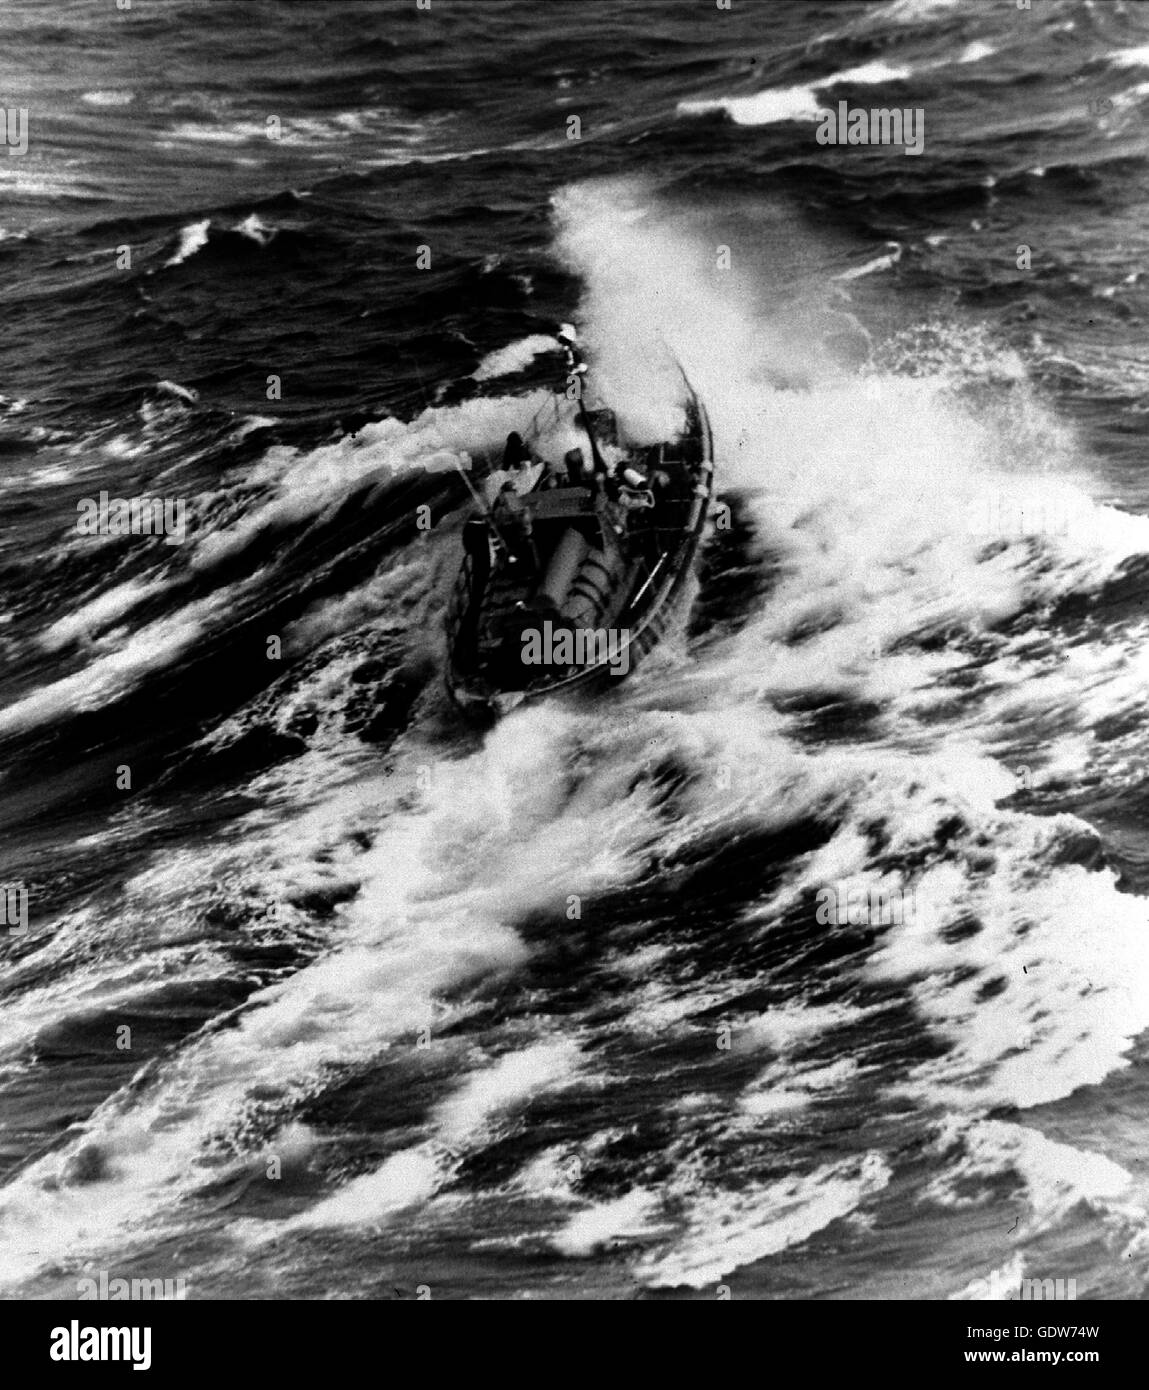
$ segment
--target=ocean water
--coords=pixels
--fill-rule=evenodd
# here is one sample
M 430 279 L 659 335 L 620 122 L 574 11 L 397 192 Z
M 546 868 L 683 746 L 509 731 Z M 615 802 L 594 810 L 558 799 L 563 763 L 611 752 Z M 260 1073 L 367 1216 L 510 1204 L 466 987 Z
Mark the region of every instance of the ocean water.
M 0 20 L 0 96 L 29 115 L 27 153 L 0 151 L 0 881 L 27 888 L 28 929 L 0 940 L 0 1293 L 71 1298 L 82 1276 L 183 1278 L 188 1298 L 912 1298 L 1010 1298 L 1024 1277 L 1075 1278 L 1078 1298 L 1140 1299 L 1149 1274 L 1146 1041 L 1149 1036 L 1149 487 L 1146 480 L 1149 14 L 1120 0 L 771 0 L 585 0 L 325 0 L 7 2 Z M 691 623 L 630 678 L 593 702 L 531 706 L 484 732 L 461 724 L 444 695 L 442 613 L 458 565 L 466 492 L 442 462 L 481 453 L 530 420 L 557 368 L 556 325 L 577 321 L 604 392 L 633 433 L 655 435 L 673 402 L 662 347 L 677 353 L 711 412 L 725 518 L 707 541 Z M 819 144 L 817 112 L 839 104 L 924 112 L 924 149 Z M 101 495 L 179 499 L 185 538 L 79 534 L 77 504 Z M 908 909 L 825 921 L 826 887 L 888 892 Z

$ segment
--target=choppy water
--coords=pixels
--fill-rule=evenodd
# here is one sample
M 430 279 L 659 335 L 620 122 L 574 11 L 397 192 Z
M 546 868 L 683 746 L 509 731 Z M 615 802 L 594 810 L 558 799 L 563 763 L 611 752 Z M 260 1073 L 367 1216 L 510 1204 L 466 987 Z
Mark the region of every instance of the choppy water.
M 796 3 L 528 3 L 524 0 L 193 3 L 9 3 L 0 22 L 0 97 L 30 114 L 28 154 L 0 158 L 0 816 L 0 877 L 29 887 L 29 931 L 0 943 L 0 1273 L 7 1296 L 71 1296 L 85 1271 L 186 1278 L 189 1297 L 364 1297 L 703 1297 L 1006 1297 L 1024 1276 L 1075 1277 L 1079 1297 L 1139 1298 L 1146 1287 L 1149 958 L 1147 749 L 1149 496 L 1144 466 L 1149 20 L 1139 5 L 1082 0 Z M 537 409 L 558 321 L 578 317 L 612 403 L 640 434 L 668 406 L 659 345 L 674 347 L 709 405 L 730 526 L 710 541 L 691 629 L 606 699 L 518 712 L 485 736 L 460 726 L 442 693 L 441 615 L 458 559 L 462 490 L 427 461 L 493 445 Z M 924 110 L 925 152 L 817 145 L 812 111 L 837 102 Z M 76 534 L 77 501 L 101 492 L 185 499 L 187 541 Z M 922 911 L 896 924 L 819 924 L 817 892 L 836 883 L 913 889 Z

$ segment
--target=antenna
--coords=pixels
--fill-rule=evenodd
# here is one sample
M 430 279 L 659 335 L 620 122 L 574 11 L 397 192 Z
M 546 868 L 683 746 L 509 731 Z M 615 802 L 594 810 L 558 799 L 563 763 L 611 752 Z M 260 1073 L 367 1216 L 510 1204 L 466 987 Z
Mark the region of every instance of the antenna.
M 586 374 L 588 370 L 587 364 L 577 357 L 577 335 L 575 327 L 567 322 L 559 325 L 556 335 L 566 354 L 569 372 L 580 377 Z M 595 472 L 605 474 L 607 469 L 600 452 L 581 390 L 578 399 L 578 414 L 589 440 Z

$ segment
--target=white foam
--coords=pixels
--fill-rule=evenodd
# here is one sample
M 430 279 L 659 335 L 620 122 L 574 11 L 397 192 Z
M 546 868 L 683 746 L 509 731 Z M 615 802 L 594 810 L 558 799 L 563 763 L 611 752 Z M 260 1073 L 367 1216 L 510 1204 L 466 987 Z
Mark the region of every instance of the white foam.
M 880 8 L 869 16 L 875 24 L 887 21 L 902 24 L 917 24 L 956 9 L 960 0 L 892 0 L 892 2 Z
M 193 120 L 178 122 L 159 143 L 161 148 L 171 148 L 180 143 L 228 146 L 257 145 L 297 147 L 321 153 L 337 146 L 344 146 L 360 137 L 368 136 L 378 144 L 390 144 L 398 150 L 422 144 L 434 134 L 437 127 L 450 121 L 451 117 L 409 119 L 401 116 L 390 106 L 337 113 L 330 116 L 277 116 L 278 125 L 269 125 L 271 114 L 266 118 L 243 118 L 217 121 Z
M 1116 890 L 1113 873 L 1057 862 L 1058 846 L 1086 829 L 1072 819 L 998 813 L 995 803 L 1018 789 L 1011 769 L 1001 763 L 1001 741 L 1026 720 L 1089 721 L 1131 711 L 1149 673 L 1144 642 L 1132 628 L 1120 645 L 1059 641 L 1039 665 L 1025 644 L 1034 636 L 994 637 L 1000 657 L 984 671 L 985 703 L 958 699 L 949 677 L 969 662 L 954 634 L 982 642 L 1001 621 L 1098 588 L 1130 556 L 1149 553 L 1149 520 L 1098 504 L 1077 462 L 1076 444 L 1033 400 L 1018 358 L 977 340 L 943 338 L 929 359 L 916 344 L 909 357 L 916 377 L 877 374 L 863 381 L 825 377 L 803 391 L 770 391 L 755 370 L 768 357 L 769 332 L 743 287 L 732 281 L 730 304 L 703 256 L 628 187 L 570 191 L 559 203 L 561 246 L 588 281 L 583 327 L 617 406 L 664 406 L 674 391 L 674 375 L 661 373 L 656 345 L 667 341 L 678 351 L 709 408 L 725 486 L 748 489 L 744 504 L 780 567 L 770 598 L 683 675 L 660 673 L 658 704 L 677 703 L 679 727 L 708 747 L 701 765 L 733 770 L 721 809 L 765 825 L 838 806 L 842 829 L 785 891 L 870 871 L 864 821 L 881 806 L 893 862 L 930 862 L 939 827 L 950 816 L 969 826 L 969 848 L 923 874 L 920 889 L 936 901 L 932 923 L 891 928 L 871 963 L 874 974 L 908 983 L 918 1007 L 950 1044 L 946 1057 L 919 1068 L 912 1089 L 973 1106 L 1050 1100 L 1121 1067 L 1131 1039 L 1149 1024 L 1149 911 L 1144 901 Z M 841 746 L 799 760 L 769 707 L 782 696 L 815 692 L 885 711 L 860 751 Z M 1009 386 L 989 413 L 975 414 L 958 394 L 966 379 Z M 971 525 L 989 497 L 1019 520 L 996 536 Z M 976 915 L 984 930 L 957 943 L 942 934 L 963 913 Z M 978 869 L 977 828 L 996 845 L 993 873 Z M 948 634 L 946 644 L 932 651 L 918 644 L 928 634 Z M 981 995 L 998 973 L 1009 977 L 1001 994 Z M 1066 767 L 1081 759 L 1069 743 L 1058 751 Z M 780 892 L 762 905 L 767 916 L 787 901 Z M 952 980 L 959 964 L 971 972 L 960 985 Z
M 870 62 L 848 69 L 815 83 L 819 87 L 825 87 L 848 83 L 855 85 L 864 85 L 906 80 L 913 74 L 913 69 L 904 65 L 891 65 L 881 60 L 871 60 Z
M 167 668 L 185 655 L 202 637 L 214 614 L 227 610 L 237 591 L 224 589 L 206 599 L 194 601 L 172 615 L 157 620 L 125 637 L 122 633 L 104 635 L 94 641 L 91 649 L 98 654 L 81 670 L 35 690 L 0 711 L 0 734 L 9 734 L 50 723 L 68 715 L 97 708 L 115 701 L 135 688 L 144 675 Z M 58 639 L 63 632 L 74 638 L 85 629 L 74 620 L 63 619 L 64 627 L 56 633 Z M 112 600 L 113 609 L 116 602 L 131 599 L 130 593 Z
M 135 99 L 135 94 L 129 90 L 115 89 L 102 89 L 87 92 L 83 94 L 81 99 L 87 104 L 99 107 L 119 107 L 131 104 Z
M 753 94 L 705 99 L 687 99 L 679 102 L 677 109 L 681 115 L 699 115 L 721 110 L 726 112 L 736 124 L 754 126 L 789 121 L 816 121 L 826 106 L 815 93 L 819 89 L 828 89 L 841 84 L 867 85 L 904 80 L 911 75 L 911 68 L 891 66 L 878 59 L 870 62 L 803 85 L 769 89 Z
M 977 40 L 968 44 L 959 57 L 958 62 L 963 65 L 978 62 L 995 55 L 999 50 L 993 45 L 985 41 Z
M 847 281 L 861 278 L 891 268 L 899 262 L 902 256 L 904 248 L 899 243 L 886 243 L 893 249 L 885 254 L 871 259 L 861 265 L 838 274 L 834 279 Z
M 234 226 L 234 230 L 261 246 L 265 246 L 273 240 L 277 230 L 264 223 L 257 213 L 253 212 Z
M 94 629 L 104 628 L 122 617 L 147 599 L 153 597 L 167 588 L 167 582 L 159 579 L 132 579 L 110 589 L 49 626 L 38 637 L 39 644 L 47 650 L 56 651 L 79 640 L 90 640 Z
M 1007 1301 L 1017 1297 L 1025 1268 L 1024 1258 L 1019 1253 L 1004 1264 L 992 1269 L 984 1276 L 976 1276 L 959 1291 L 949 1295 L 951 1300 L 968 1301 Z
M 178 249 L 164 265 L 168 267 L 180 265 L 204 247 L 208 242 L 211 219 L 207 218 L 184 227 L 181 231 Z
M 541 1089 L 550 1088 L 570 1077 L 579 1064 L 579 1049 L 572 1040 L 537 1045 L 525 1051 L 508 1053 L 491 1068 L 477 1072 L 438 1108 L 436 1116 L 437 1131 L 444 1142 L 455 1145 L 470 1141 L 492 1115 L 528 1099 Z
M 155 938 L 144 956 L 139 952 L 139 936 L 129 940 L 129 930 L 110 930 L 97 914 L 87 909 L 62 920 L 34 922 L 36 932 L 46 938 L 37 954 L 38 969 L 45 974 L 52 967 L 52 977 L 40 983 L 29 981 L 27 987 L 13 994 L 0 1019 L 0 1076 L 6 1080 L 27 1070 L 29 1064 L 13 1060 L 34 1049 L 41 1034 L 56 1034 L 70 1024 L 87 1024 L 98 1017 L 124 1016 L 146 1011 L 178 981 L 183 989 L 199 983 L 212 986 L 227 975 L 227 962 L 199 941 L 167 945 Z M 97 931 L 101 938 L 101 959 L 85 960 L 84 949 Z M 20 969 L 9 970 L 9 985 L 20 985 Z M 121 926 L 141 929 L 140 918 L 133 916 Z M 181 920 L 179 931 L 186 932 L 187 924 Z
M 619 795 L 625 771 L 612 769 L 572 802 L 562 771 L 568 758 L 560 721 L 542 711 L 495 730 L 484 749 L 452 763 L 412 748 L 403 769 L 367 771 L 320 761 L 298 788 L 310 810 L 284 820 L 275 808 L 285 784 L 280 774 L 268 774 L 266 793 L 235 841 L 281 895 L 358 884 L 359 892 L 326 932 L 327 952 L 285 980 L 257 992 L 227 1028 L 195 1039 L 156 1073 L 147 1089 L 117 1093 L 89 1119 L 83 1139 L 26 1169 L 0 1200 L 6 1235 L 6 1273 L 14 1279 L 77 1242 L 87 1248 L 118 1237 L 133 1220 L 149 1220 L 219 1172 L 200 1151 L 207 1140 L 239 1122 L 253 1090 L 297 1097 L 325 1084 L 329 1067 L 366 1059 L 468 1010 L 464 986 L 514 969 L 526 953 L 510 922 L 525 912 L 562 911 L 571 891 L 591 894 L 641 871 L 643 860 L 635 851 L 634 803 Z M 408 1154 L 303 1214 L 302 1226 L 374 1219 L 430 1193 L 464 1146 L 488 1137 L 501 1118 L 542 1089 L 564 1085 L 582 1063 L 575 1039 L 540 1039 L 466 1077 L 430 1115 L 426 1138 Z M 154 902 L 205 873 L 218 882 L 221 871 L 192 853 L 159 859 L 135 888 Z M 72 1154 L 88 1144 L 104 1155 L 105 1177 L 88 1185 L 51 1187 Z M 370 826 L 379 833 L 370 851 L 359 849 L 355 828 Z
M 550 394 L 537 392 L 527 397 L 473 400 L 456 407 L 430 407 L 409 423 L 392 418 L 364 426 L 357 434 L 306 452 L 285 448 L 270 449 L 257 466 L 243 472 L 244 485 L 266 488 L 266 495 L 232 525 L 207 534 L 192 553 L 193 568 L 207 568 L 239 552 L 261 533 L 315 516 L 343 501 L 351 488 L 386 482 L 421 470 L 442 473 L 472 467 L 471 453 L 501 451 L 510 430 L 526 431 L 537 412 L 551 403 Z
M 734 1191 L 709 1190 L 695 1198 L 688 1208 L 686 1233 L 674 1241 L 671 1250 L 651 1252 L 638 1261 L 636 1271 L 640 1283 L 655 1287 L 687 1287 L 698 1289 L 717 1283 L 739 1269 L 808 1239 L 811 1235 L 853 1212 L 859 1204 L 888 1185 L 892 1173 L 883 1157 L 873 1151 L 860 1159 L 828 1164 L 807 1175 L 796 1175 Z
M 187 403 L 193 403 L 199 400 L 199 393 L 193 388 L 187 387 L 166 378 L 157 382 L 157 389 Z
M 843 1058 L 831 1064 L 806 1070 L 796 1069 L 791 1065 L 773 1066 L 765 1070 L 739 1098 L 739 1109 L 746 1115 L 761 1116 L 801 1109 L 829 1093 L 844 1091 L 856 1082 L 860 1068 L 853 1059 Z
M 1107 56 L 1113 65 L 1119 67 L 1149 67 L 1149 44 L 1125 49 L 1114 50 Z
M 787 88 L 765 90 L 751 95 L 705 99 L 691 99 L 680 101 L 676 110 L 683 115 L 702 115 L 718 111 L 724 111 L 738 125 L 755 126 L 790 121 L 817 121 L 823 108 L 811 86 L 796 86 Z
M 457 1165 L 461 1149 L 488 1137 L 490 1126 L 501 1113 L 528 1101 L 532 1096 L 566 1080 L 578 1064 L 578 1048 L 569 1042 L 544 1043 L 503 1057 L 490 1068 L 477 1071 L 435 1110 L 431 1123 L 431 1136 L 418 1147 L 392 1155 L 375 1171 L 355 1179 L 289 1223 L 292 1228 L 371 1224 L 407 1207 L 428 1201 Z
M 557 340 L 550 335 L 536 334 L 507 345 L 486 355 L 472 374 L 476 381 L 490 380 L 522 371 L 537 355 L 556 350 L 559 346 Z
M 659 1215 L 661 1205 L 656 1194 L 637 1189 L 618 1198 L 598 1204 L 573 1215 L 553 1239 L 554 1246 L 562 1254 L 573 1258 L 586 1257 L 613 1243 L 654 1234 L 666 1227 Z
M 926 1188 L 922 1199 L 949 1209 L 997 1201 L 998 1180 L 1012 1172 L 1024 1181 L 1022 1196 L 1029 1210 L 1018 1224 L 1019 1242 L 1043 1233 L 1070 1214 L 1082 1200 L 1104 1206 L 1128 1195 L 1132 1184 L 1131 1174 L 1104 1156 L 1049 1139 L 1030 1127 L 996 1120 L 980 1120 L 966 1125 L 955 1116 L 941 1131 L 932 1149 L 936 1155 L 946 1154 L 945 1168 Z M 960 1157 L 955 1159 L 948 1151 L 956 1141 L 960 1146 Z
M 353 1180 L 292 1222 L 292 1228 L 317 1228 L 350 1225 L 356 1226 L 378 1221 L 392 1214 L 425 1202 L 432 1197 L 446 1175 L 447 1165 L 433 1150 L 405 1150 L 386 1160 L 376 1171 Z
M 1074 1145 L 1053 1141 L 1034 1129 L 1012 1123 L 951 1115 L 945 1119 L 929 1152 L 942 1166 L 919 1200 L 950 1210 L 1001 1204 L 1003 1182 L 1015 1182 L 1007 1203 L 1015 1214 L 1010 1236 L 1019 1248 L 1006 1264 L 970 1279 L 949 1296 L 959 1300 L 1001 1300 L 1018 1298 L 1026 1268 L 1025 1254 L 1051 1232 L 1080 1221 L 1083 1204 L 1105 1232 L 1107 1243 L 1132 1258 L 1137 1252 L 1149 1215 L 1149 1192 L 1131 1173 L 1101 1154 Z

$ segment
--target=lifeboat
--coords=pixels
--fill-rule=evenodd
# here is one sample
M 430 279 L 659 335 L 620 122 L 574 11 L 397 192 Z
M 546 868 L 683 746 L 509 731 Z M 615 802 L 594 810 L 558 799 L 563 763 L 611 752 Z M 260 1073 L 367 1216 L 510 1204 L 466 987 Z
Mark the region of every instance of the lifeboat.
M 577 401 L 561 403 L 568 411 L 567 429 L 510 436 L 502 467 L 492 468 L 462 529 L 463 559 L 447 613 L 447 692 L 467 716 L 488 720 L 541 696 L 598 690 L 630 672 L 685 615 L 693 594 L 692 578 L 714 497 L 713 439 L 706 410 L 683 372 L 685 427 L 677 437 L 655 445 L 627 446 L 611 410 L 586 403 L 586 365 L 577 361 L 572 338 L 566 339 L 571 375 L 581 382 Z M 555 438 L 580 442 L 553 459 Z

